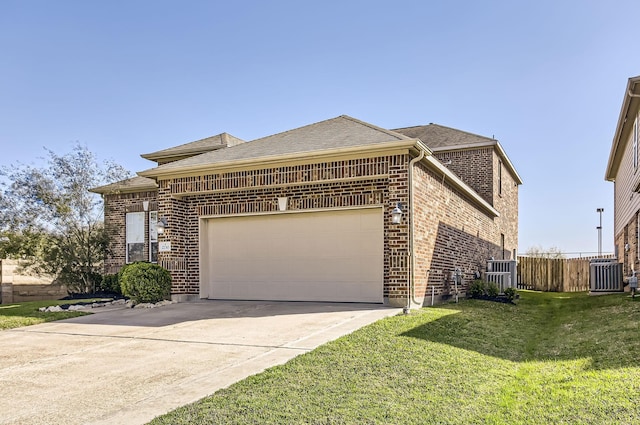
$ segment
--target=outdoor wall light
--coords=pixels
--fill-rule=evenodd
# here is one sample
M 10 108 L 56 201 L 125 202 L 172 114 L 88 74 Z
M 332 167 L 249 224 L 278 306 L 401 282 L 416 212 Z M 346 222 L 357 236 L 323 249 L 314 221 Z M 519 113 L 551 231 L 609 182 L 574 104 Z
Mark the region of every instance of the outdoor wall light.
M 401 208 L 401 204 L 399 201 L 396 205 L 396 207 L 392 210 L 391 215 L 391 220 L 393 224 L 400 224 L 403 212 Z
M 288 197 L 278 197 L 278 210 L 281 211 L 286 211 L 287 209 L 288 201 Z
M 156 229 L 158 234 L 163 234 L 165 230 L 168 226 L 168 222 L 166 217 L 163 217 L 159 219 L 156 225 Z

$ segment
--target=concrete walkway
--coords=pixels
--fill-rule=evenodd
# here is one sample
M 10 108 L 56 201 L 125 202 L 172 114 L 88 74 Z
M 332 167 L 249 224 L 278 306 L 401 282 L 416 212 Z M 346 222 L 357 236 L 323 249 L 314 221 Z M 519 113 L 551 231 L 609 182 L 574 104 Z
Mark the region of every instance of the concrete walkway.
M 160 415 L 183 405 L 197 400 L 246 377 L 287 361 L 320 345 L 384 317 L 396 314 L 401 310 L 365 304 L 223 301 L 174 304 L 153 309 L 126 309 L 121 307 L 87 316 L 0 332 L 0 424 L 143 424 Z

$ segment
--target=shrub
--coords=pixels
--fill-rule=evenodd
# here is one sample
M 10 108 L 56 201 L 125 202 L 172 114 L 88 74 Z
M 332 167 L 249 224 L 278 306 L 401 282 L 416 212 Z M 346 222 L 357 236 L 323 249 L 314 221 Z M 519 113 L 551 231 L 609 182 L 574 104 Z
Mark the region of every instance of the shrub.
M 120 282 L 123 295 L 129 297 L 136 303 L 155 303 L 165 299 L 169 299 L 171 288 L 171 277 L 169 272 L 159 265 L 148 263 L 140 262 L 130 264 L 121 270 L 120 277 Z
M 498 286 L 494 283 L 492 282 L 487 282 L 485 288 L 485 294 L 489 297 L 494 298 L 498 296 L 499 292 Z
M 483 296 L 485 291 L 485 285 L 483 281 L 481 280 L 474 280 L 469 286 L 467 293 L 468 297 L 471 298 L 478 298 Z
M 112 293 L 117 295 L 121 295 L 121 290 L 119 278 L 119 274 L 106 274 L 102 276 L 102 280 L 98 288 L 102 292 Z
M 513 302 L 515 299 L 517 295 L 517 292 L 515 288 L 510 287 L 505 289 L 504 293 L 507 298 L 510 302 Z

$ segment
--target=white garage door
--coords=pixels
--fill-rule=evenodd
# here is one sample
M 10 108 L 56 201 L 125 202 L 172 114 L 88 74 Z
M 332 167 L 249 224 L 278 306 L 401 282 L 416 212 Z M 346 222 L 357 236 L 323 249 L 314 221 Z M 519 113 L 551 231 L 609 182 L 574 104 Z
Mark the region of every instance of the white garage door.
M 383 301 L 383 225 L 382 208 L 301 213 L 285 213 L 269 215 L 204 219 L 201 224 L 201 297 L 219 299 L 324 301 L 373 302 L 378 303 Z

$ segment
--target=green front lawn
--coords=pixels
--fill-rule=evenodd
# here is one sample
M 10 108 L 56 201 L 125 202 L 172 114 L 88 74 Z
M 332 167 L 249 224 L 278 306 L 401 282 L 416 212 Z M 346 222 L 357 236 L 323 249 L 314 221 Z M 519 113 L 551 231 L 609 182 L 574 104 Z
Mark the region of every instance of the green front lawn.
M 27 302 L 11 304 L 4 304 L 0 305 L 0 330 L 14 328 L 74 317 L 85 315 L 90 313 L 74 311 L 54 312 L 40 312 L 38 308 L 55 305 L 68 304 L 87 300 L 77 300 L 73 301 L 65 300 L 50 300 L 48 301 L 43 301 Z
M 640 300 L 621 295 L 590 297 L 585 294 L 536 293 L 523 291 L 518 306 L 474 300 L 413 312 L 409 315 L 385 319 L 258 375 L 253 376 L 198 402 L 155 419 L 152 424 L 526 424 L 640 424 Z

